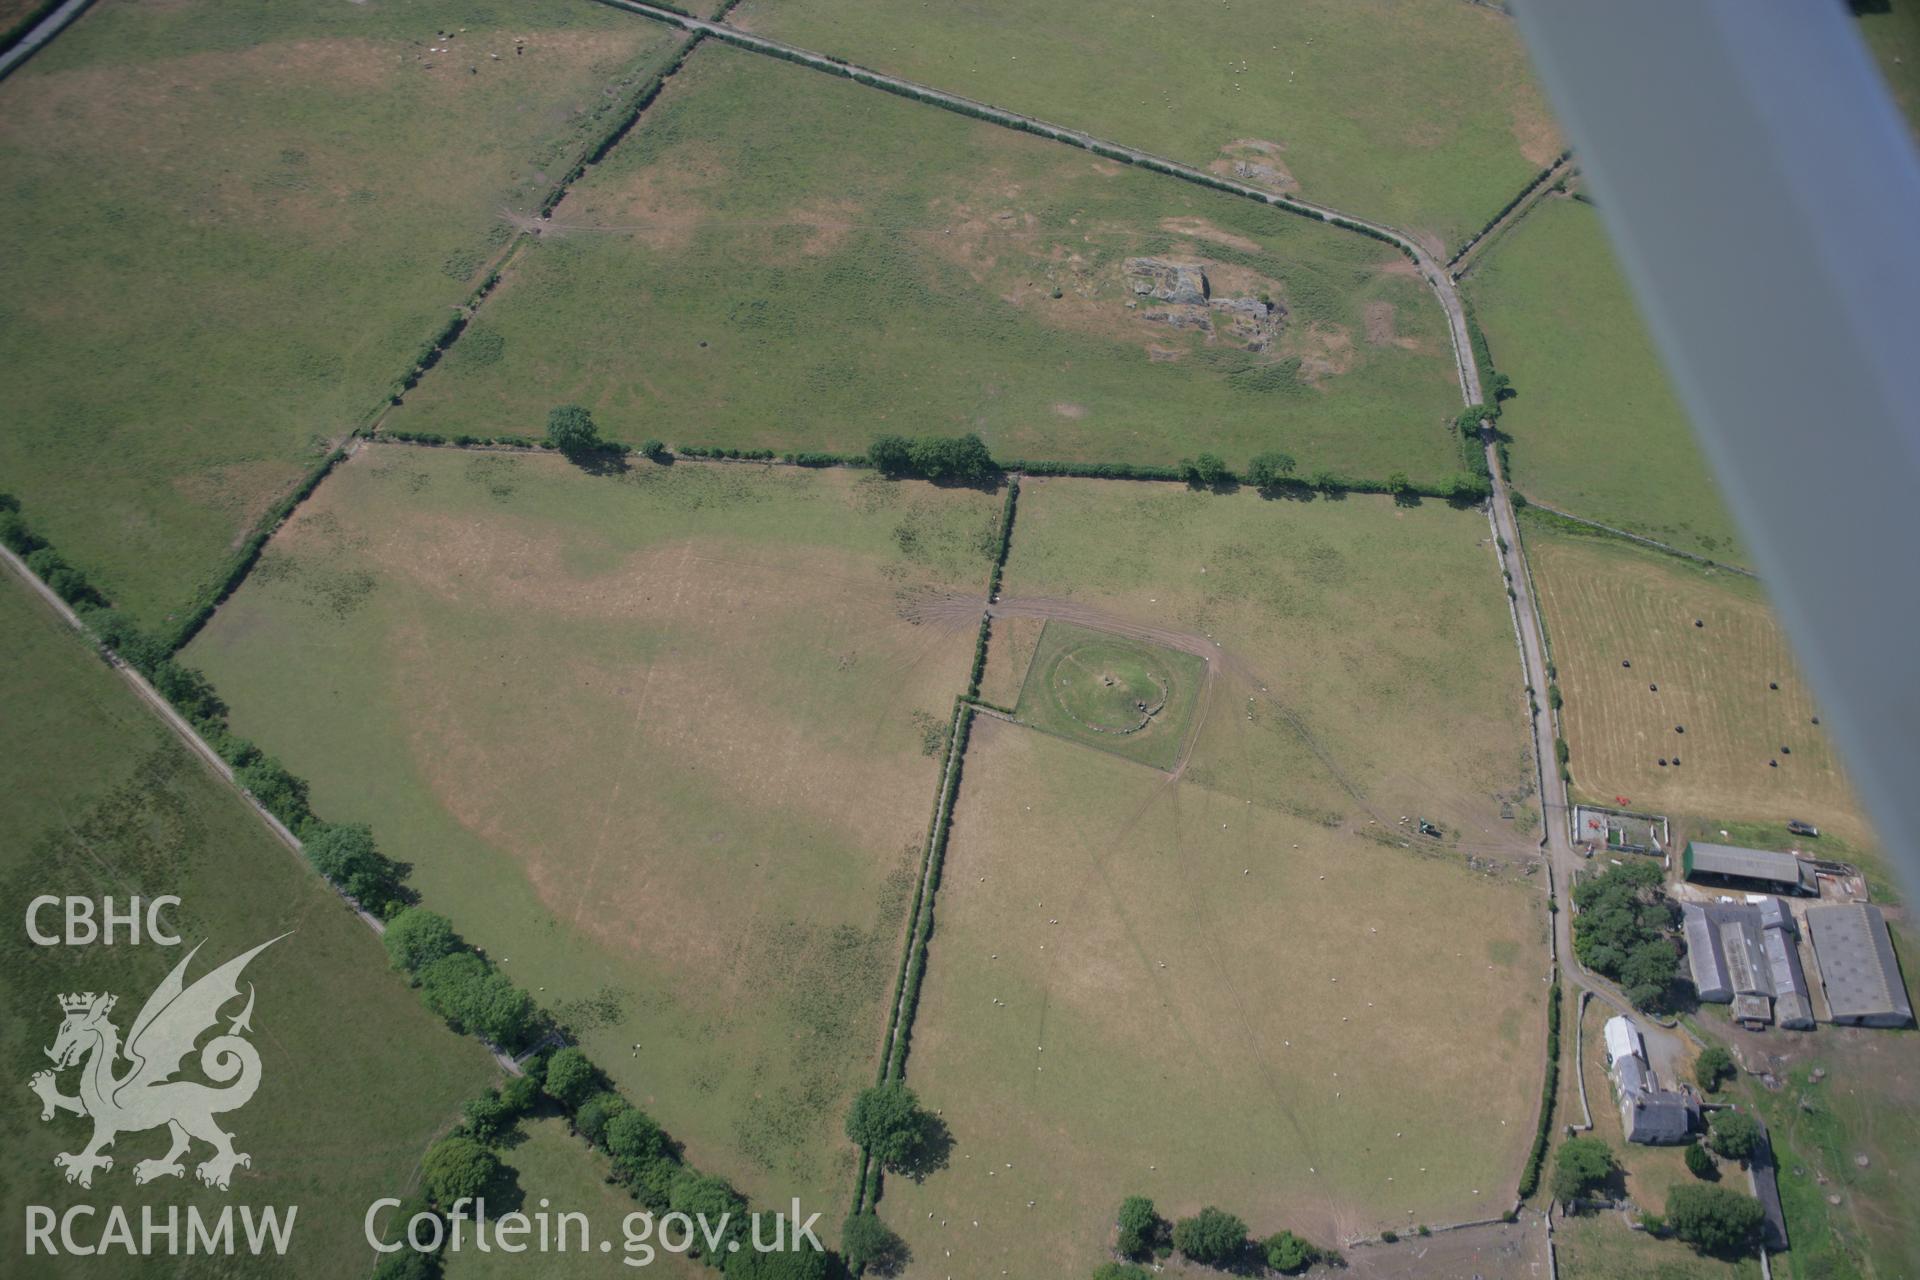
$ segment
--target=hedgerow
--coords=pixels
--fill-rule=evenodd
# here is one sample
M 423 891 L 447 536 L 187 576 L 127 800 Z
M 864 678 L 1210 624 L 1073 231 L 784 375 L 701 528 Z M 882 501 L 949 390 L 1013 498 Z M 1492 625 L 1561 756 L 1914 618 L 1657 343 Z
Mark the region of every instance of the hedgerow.
M 1561 988 L 1556 978 L 1550 989 L 1548 1008 L 1547 1065 L 1543 1088 L 1541 1109 L 1535 1137 L 1519 1181 L 1518 1196 L 1523 1199 L 1532 1195 L 1537 1188 L 1551 1134 L 1559 1074 L 1561 1009 Z

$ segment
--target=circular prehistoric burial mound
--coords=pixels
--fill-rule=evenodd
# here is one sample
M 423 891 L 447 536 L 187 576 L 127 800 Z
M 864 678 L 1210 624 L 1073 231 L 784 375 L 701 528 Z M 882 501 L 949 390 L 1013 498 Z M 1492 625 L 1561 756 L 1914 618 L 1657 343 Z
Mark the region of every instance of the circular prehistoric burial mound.
M 1168 771 L 1176 767 L 1207 681 L 1207 663 L 1201 656 L 1146 641 L 1057 620 L 1048 620 L 1028 668 L 1014 716 L 1020 723 Z
M 1176 676 L 1151 648 L 1117 639 L 1090 639 L 1071 644 L 1054 655 L 1044 686 L 1056 707 L 1080 726 L 1098 733 L 1131 734 L 1146 728 L 1166 709 Z

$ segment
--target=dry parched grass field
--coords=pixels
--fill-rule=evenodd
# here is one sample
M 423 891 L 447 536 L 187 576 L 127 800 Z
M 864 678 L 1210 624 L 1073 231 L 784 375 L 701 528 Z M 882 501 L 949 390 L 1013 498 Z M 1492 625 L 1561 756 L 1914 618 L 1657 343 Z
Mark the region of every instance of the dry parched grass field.
M 1609 539 L 1565 533 L 1530 519 L 1524 531 L 1563 696 L 1562 726 L 1577 791 L 1602 803 L 1625 795 L 1634 808 L 1750 821 L 1803 819 L 1859 845 L 1873 842 L 1829 738 L 1812 720 L 1819 714 L 1758 583 Z
M 1144 1193 L 1170 1216 L 1218 1203 L 1265 1232 L 1288 1226 L 1331 1244 L 1349 1234 L 1496 1214 L 1506 1206 L 1528 1142 L 1539 1088 L 1546 965 L 1537 892 L 1518 877 L 1492 878 L 1307 822 L 1057 737 L 985 717 L 975 722 L 908 1075 L 921 1097 L 941 1109 L 957 1141 L 949 1169 L 919 1185 L 892 1178 L 879 1212 L 907 1238 L 925 1275 L 1082 1274 L 1105 1256 L 1120 1199 Z
M 974 723 L 907 1077 L 953 1128 L 951 1168 L 920 1185 L 890 1179 L 880 1213 L 905 1234 L 925 1275 L 1076 1274 L 1104 1258 L 1119 1200 L 1145 1193 L 1172 1215 L 1218 1203 L 1266 1232 L 1288 1225 L 1322 1240 L 1494 1214 L 1505 1207 L 1531 1134 L 1542 1066 L 1546 956 L 1539 887 L 1524 874 L 1528 845 L 1498 819 L 1494 791 L 1526 785 L 1522 724 L 1508 677 L 1513 645 L 1481 514 L 1368 500 L 1298 506 L 1137 483 L 1026 480 L 1002 598 L 1014 622 L 1039 610 L 1215 653 L 1191 755 L 1175 774 L 990 716 Z M 1418 811 L 1442 823 L 1447 837 L 1405 850 L 1398 814 Z M 1451 620 L 1436 631 L 1375 624 L 1381 614 Z M 1468 849 L 1504 870 L 1469 870 Z
M 907 620 L 922 592 L 983 595 L 1000 500 L 990 493 L 891 483 L 853 473 L 682 463 L 589 477 L 557 457 L 493 455 L 374 445 L 337 471 L 275 541 L 259 569 L 189 651 L 233 706 L 233 724 L 312 781 L 315 808 L 337 821 L 369 821 L 392 855 L 411 861 L 423 896 L 575 1028 L 590 1055 L 689 1148 L 689 1159 L 768 1203 L 797 1194 L 816 1207 L 842 1204 L 851 1154 L 839 1132 L 846 1101 L 871 1074 L 952 698 L 964 685 L 973 634 Z

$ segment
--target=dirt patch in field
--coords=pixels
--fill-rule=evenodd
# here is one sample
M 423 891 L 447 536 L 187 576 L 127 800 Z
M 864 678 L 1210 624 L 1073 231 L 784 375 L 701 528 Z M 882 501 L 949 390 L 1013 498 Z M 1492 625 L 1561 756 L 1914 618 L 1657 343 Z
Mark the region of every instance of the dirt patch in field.
M 1208 164 L 1209 171 L 1242 182 L 1278 192 L 1295 192 L 1300 186 L 1280 159 L 1285 150 L 1284 144 L 1267 140 L 1242 138 L 1225 144 L 1221 149 L 1221 157 Z
M 1315 323 L 1290 329 L 1282 349 L 1299 359 L 1301 379 L 1311 385 L 1317 385 L 1327 379 L 1347 373 L 1354 367 L 1355 353 L 1351 334 L 1344 326 Z
M 252 535 L 255 526 L 275 501 L 293 487 L 305 467 L 280 460 L 260 459 L 253 461 L 214 466 L 173 477 L 170 486 L 185 500 L 197 506 L 217 510 L 230 517 L 236 530 L 229 548 L 236 548 Z
M 1085 406 L 1077 403 L 1067 402 L 1058 402 L 1051 407 L 1056 415 L 1069 420 L 1077 420 L 1082 419 L 1088 414 Z
M 1173 233 L 1210 241 L 1246 252 L 1262 252 L 1262 246 L 1249 238 L 1218 228 L 1206 219 L 1195 216 L 1181 216 L 1162 219 L 1160 225 L 1162 229 Z
M 1538 94 L 1516 95 L 1510 127 L 1523 157 L 1534 166 L 1544 167 L 1555 159 L 1565 147 L 1564 137 L 1543 102 L 1538 101 Z
M 1366 340 L 1370 346 L 1393 346 L 1409 350 L 1419 350 L 1422 344 L 1416 338 L 1398 336 L 1396 329 L 1396 309 L 1393 303 L 1382 300 L 1375 300 L 1366 304 L 1363 311 Z

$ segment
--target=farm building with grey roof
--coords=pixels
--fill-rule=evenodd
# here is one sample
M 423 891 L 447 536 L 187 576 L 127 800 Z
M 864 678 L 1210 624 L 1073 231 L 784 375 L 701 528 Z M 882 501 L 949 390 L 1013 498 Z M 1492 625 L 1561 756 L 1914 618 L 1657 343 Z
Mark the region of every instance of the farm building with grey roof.
M 1687 880 L 1705 884 L 1817 897 L 1818 887 L 1812 866 L 1792 854 L 1701 842 L 1688 842 L 1682 854 L 1682 871 Z
M 1833 1022 L 1880 1027 L 1905 1027 L 1914 1023 L 1912 1006 L 1902 980 L 1885 921 L 1878 907 L 1859 903 L 1809 907 L 1804 916 Z
M 1797 950 L 1797 928 L 1782 899 L 1769 897 L 1757 903 L 1687 903 L 1683 905 L 1683 935 L 1686 941 L 1688 970 L 1701 1001 L 1732 1004 L 1735 1019 L 1749 1022 L 1773 1021 L 1785 1029 L 1806 1030 L 1814 1027 L 1810 990 Z

